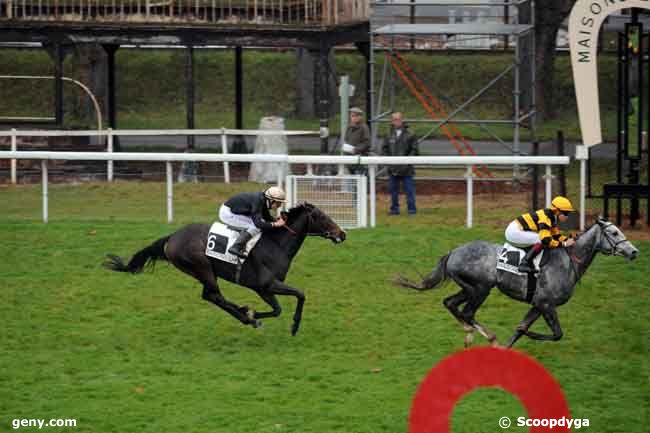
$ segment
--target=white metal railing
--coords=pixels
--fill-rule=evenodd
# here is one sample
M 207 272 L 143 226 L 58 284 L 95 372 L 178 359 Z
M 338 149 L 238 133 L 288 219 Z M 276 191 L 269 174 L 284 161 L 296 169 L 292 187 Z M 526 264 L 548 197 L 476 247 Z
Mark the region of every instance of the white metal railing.
M 0 159 L 9 159 L 42 160 L 41 164 L 43 188 L 43 221 L 48 222 L 48 198 L 47 193 L 48 173 L 47 160 L 56 160 L 117 161 L 157 161 L 166 163 L 166 186 L 168 223 L 173 221 L 173 195 L 172 162 L 186 161 L 201 162 L 223 162 L 225 170 L 227 162 L 268 162 L 307 165 L 307 173 L 313 173 L 312 165 L 322 164 L 367 165 L 369 174 L 369 212 L 371 228 L 376 226 L 376 174 L 378 165 L 401 165 L 405 164 L 443 166 L 466 166 L 467 204 L 466 226 L 470 229 L 473 225 L 473 167 L 478 165 L 507 166 L 544 165 L 546 169 L 545 184 L 545 206 L 550 206 L 552 187 L 552 165 L 569 165 L 569 157 L 563 156 L 430 156 L 406 157 L 303 155 L 255 154 L 228 154 L 225 146 L 223 154 L 163 153 L 63 152 L 41 151 L 15 151 L 15 142 L 11 151 L 0 151 Z M 221 129 L 221 135 L 279 135 L 283 133 L 289 135 L 312 133 L 308 131 L 247 131 Z M 175 131 L 159 131 L 161 135 L 215 135 L 215 130 L 177 130 Z M 113 135 L 152 135 L 152 131 L 112 131 Z M 30 135 L 51 136 L 53 131 L 31 131 Z M 72 135 L 101 135 L 96 131 L 83 131 L 87 134 L 76 131 Z M 9 133 L 0 131 L 0 136 L 17 136 L 17 132 L 13 130 Z M 112 168 L 109 164 L 108 177 L 112 179 Z M 283 180 L 279 174 L 277 184 L 282 184 Z M 12 169 L 12 181 L 16 180 Z M 25 131 L 19 134 L 28 135 Z
M 65 131 L 38 130 L 24 131 L 13 129 L 6 131 L 0 131 L 0 137 L 11 137 L 11 151 L 17 151 L 17 137 L 77 137 L 81 136 L 106 138 L 107 153 L 114 156 L 114 137 L 119 136 L 221 136 L 222 154 L 228 154 L 227 136 L 276 136 L 280 135 L 291 136 L 300 136 L 319 135 L 320 131 L 296 131 L 274 130 L 236 130 L 223 128 L 219 129 L 193 129 L 171 130 L 114 130 L 110 128 L 105 130 Z M 107 178 L 109 182 L 113 181 L 113 162 L 115 158 L 102 159 L 107 161 Z M 224 158 L 223 163 L 225 183 L 230 183 L 230 177 L 229 162 L 235 162 Z M 12 158 L 11 165 L 11 181 L 14 185 L 17 180 L 16 161 Z M 195 161 L 190 159 L 182 161 Z M 147 153 L 143 155 L 153 155 Z

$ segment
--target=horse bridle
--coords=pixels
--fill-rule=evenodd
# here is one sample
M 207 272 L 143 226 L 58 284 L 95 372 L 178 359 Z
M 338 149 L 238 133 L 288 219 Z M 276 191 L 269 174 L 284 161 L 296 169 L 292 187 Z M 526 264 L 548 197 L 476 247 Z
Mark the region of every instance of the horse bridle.
M 601 228 L 601 236 L 606 239 L 610 247 L 608 250 L 598 249 L 602 254 L 607 255 L 622 255 L 618 247 L 618 245 L 628 240 L 623 234 L 623 239 L 615 242 L 607 232 L 606 228 L 614 224 L 610 222 L 605 221 L 603 222 L 598 222 L 598 224 Z M 578 264 L 582 263 L 582 260 L 572 253 L 569 254 L 571 259 L 572 263 Z
M 610 222 L 604 222 L 599 224 L 602 229 L 601 235 L 606 239 L 610 246 L 610 249 L 606 251 L 605 250 L 601 250 L 602 253 L 606 255 L 622 255 L 622 253 L 618 247 L 621 243 L 628 241 L 627 240 L 624 234 L 623 238 L 617 241 L 612 239 L 610 235 L 607 233 L 606 228 L 614 224 Z
M 304 236 L 318 236 L 326 238 L 328 238 L 331 236 L 331 232 L 327 231 L 322 233 L 310 232 L 309 230 L 311 226 L 312 222 L 312 213 L 309 209 L 307 212 L 307 232 Z M 292 236 L 296 236 L 298 233 L 287 224 L 286 224 L 282 227 L 285 227 L 289 232 Z

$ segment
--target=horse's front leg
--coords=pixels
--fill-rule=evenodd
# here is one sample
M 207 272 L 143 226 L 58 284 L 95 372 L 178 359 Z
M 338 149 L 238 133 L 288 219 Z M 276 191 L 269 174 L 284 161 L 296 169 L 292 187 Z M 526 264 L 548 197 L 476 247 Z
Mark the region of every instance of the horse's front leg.
M 269 317 L 277 317 L 282 313 L 282 309 L 276 297 L 271 293 L 261 292 L 257 292 L 260 297 L 273 309 L 269 312 L 257 312 L 257 310 L 254 314 L 254 318 L 259 319 Z
M 561 329 L 557 313 L 555 306 L 546 304 L 542 306 L 537 306 L 549 327 L 553 333 L 552 335 L 546 335 L 531 331 L 525 331 L 524 335 L 536 340 L 553 341 L 557 341 L 561 339 L 563 335 L 562 329 Z
M 517 327 L 515 333 L 508 342 L 506 347 L 511 348 L 519 338 L 527 332 L 529 328 L 539 317 L 541 313 L 536 307 L 532 307 L 527 313 L 524 318 Z
M 297 303 L 293 318 L 293 324 L 291 330 L 292 335 L 296 335 L 300 325 L 305 298 L 304 294 L 300 291 L 289 286 L 278 280 L 275 280 L 267 289 L 268 292 L 278 295 L 287 295 L 296 297 Z

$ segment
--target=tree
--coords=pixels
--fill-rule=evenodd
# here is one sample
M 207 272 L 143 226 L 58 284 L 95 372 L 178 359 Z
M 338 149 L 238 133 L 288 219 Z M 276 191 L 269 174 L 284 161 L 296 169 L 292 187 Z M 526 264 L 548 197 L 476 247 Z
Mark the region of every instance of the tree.
M 554 65 L 556 54 L 556 40 L 559 28 L 570 13 L 577 0 L 547 0 L 535 2 L 535 40 L 536 44 L 535 51 L 537 71 L 536 78 L 536 107 L 540 118 L 553 118 L 556 114 L 554 105 L 550 103 L 553 94 L 554 84 Z

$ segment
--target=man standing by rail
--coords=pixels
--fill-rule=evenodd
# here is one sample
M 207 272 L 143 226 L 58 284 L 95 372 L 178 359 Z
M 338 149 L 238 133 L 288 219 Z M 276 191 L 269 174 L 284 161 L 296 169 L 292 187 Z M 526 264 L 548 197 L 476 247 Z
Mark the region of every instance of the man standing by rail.
M 403 114 L 400 112 L 393 112 L 391 119 L 391 129 L 388 137 L 385 138 L 382 150 L 383 155 L 388 156 L 418 156 L 418 145 L 416 137 L 408 131 L 408 127 L 403 121 Z M 399 201 L 400 183 L 404 184 L 404 190 L 406 194 L 408 212 L 410 216 L 416 213 L 415 187 L 413 177 L 415 173 L 413 165 L 388 165 L 389 179 L 389 187 L 391 195 L 391 200 L 390 215 L 399 215 Z
M 363 111 L 357 107 L 353 107 L 349 110 L 350 114 L 350 121 L 346 131 L 345 131 L 343 143 L 344 151 L 362 156 L 368 156 L 370 149 L 370 132 L 368 126 L 363 120 Z M 351 174 L 367 175 L 367 167 L 359 165 L 350 168 Z

